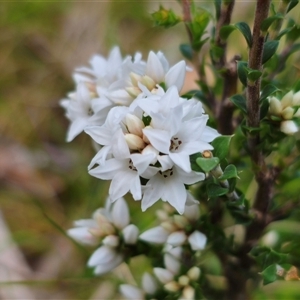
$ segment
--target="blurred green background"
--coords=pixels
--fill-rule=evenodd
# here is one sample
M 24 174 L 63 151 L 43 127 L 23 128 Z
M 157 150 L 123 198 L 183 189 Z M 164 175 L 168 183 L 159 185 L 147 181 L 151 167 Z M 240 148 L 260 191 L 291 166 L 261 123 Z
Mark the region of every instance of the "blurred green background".
M 154 27 L 149 15 L 159 7 L 159 1 L 129 1 L 81 2 L 74 1 L 62 2 L 1 2 L 0 7 L 0 208 L 0 299 L 116 299 L 114 288 L 115 281 L 110 274 L 100 278 L 93 278 L 92 271 L 86 268 L 85 264 L 93 249 L 81 247 L 73 242 L 63 232 L 72 226 L 73 220 L 90 217 L 93 211 L 103 204 L 107 194 L 109 183 L 100 181 L 88 175 L 87 166 L 94 154 L 89 137 L 81 135 L 68 145 L 65 141 L 66 133 L 69 123 L 58 103 L 70 91 L 74 90 L 72 75 L 74 68 L 88 64 L 90 57 L 97 52 L 106 56 L 113 45 L 119 45 L 124 55 L 133 54 L 139 50 L 146 60 L 149 50 L 163 51 L 172 65 L 182 58 L 178 49 L 178 44 L 188 41 L 183 26 L 179 25 L 167 30 Z M 140 218 L 140 202 L 130 201 L 133 222 L 143 229 L 153 222 L 155 206 Z M 237 2 L 234 17 L 240 21 L 251 17 L 249 7 L 253 7 L 253 2 Z M 118 274 L 118 280 L 134 281 L 127 269 L 123 268 Z M 180 8 L 176 0 L 160 2 L 180 13 Z M 238 48 L 240 52 L 245 53 L 247 45 L 242 41 L 234 44 L 231 53 Z M 191 73 L 186 89 L 194 84 L 194 74 Z M 199 1 L 210 8 L 213 1 Z M 133 265 L 133 269 L 142 262 L 137 258 Z M 266 291 L 272 295 L 275 290 L 268 287 Z M 233 33 L 232 40 L 237 37 L 239 33 Z M 290 281 L 291 289 L 296 288 Z M 279 286 L 278 296 L 282 290 Z M 241 51 L 241 44 L 245 49 Z

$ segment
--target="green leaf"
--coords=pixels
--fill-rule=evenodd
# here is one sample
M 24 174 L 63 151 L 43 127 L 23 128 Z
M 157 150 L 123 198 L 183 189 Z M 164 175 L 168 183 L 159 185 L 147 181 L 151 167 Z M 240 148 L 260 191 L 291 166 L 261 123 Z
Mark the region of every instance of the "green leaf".
M 224 188 L 217 184 L 213 183 L 208 183 L 206 187 L 208 196 L 208 198 L 214 198 L 225 195 L 227 194 L 229 190 L 226 188 Z
M 276 40 L 280 40 L 283 36 L 287 34 L 293 30 L 293 27 L 289 27 L 291 28 L 287 28 L 281 31 L 276 38 Z
M 263 101 L 262 102 L 260 110 L 260 119 L 264 119 L 262 118 L 266 117 L 267 114 L 269 109 L 269 101 L 266 99 Z
M 248 69 L 247 77 L 250 81 L 254 82 L 260 78 L 262 74 L 262 72 L 258 70 L 253 70 L 249 71 Z
M 223 26 L 220 30 L 220 36 L 222 40 L 226 40 L 231 33 L 238 28 L 235 27 L 237 26 L 231 25 L 227 25 Z
M 240 22 L 235 24 L 236 28 L 243 34 L 246 40 L 249 47 L 249 49 L 252 45 L 252 35 L 251 30 L 248 24 L 244 22 Z
M 192 60 L 193 56 L 193 51 L 192 47 L 188 44 L 181 44 L 179 47 L 179 48 L 181 52 L 184 57 L 190 60 Z
M 287 27 L 292 28 L 292 30 L 287 33 L 286 37 L 287 41 L 291 41 L 293 42 L 298 39 L 298 38 L 300 34 L 300 26 L 298 24 L 297 25 L 293 19 L 290 19 L 288 22 Z
M 201 168 L 205 173 L 207 173 L 215 168 L 219 163 L 219 158 L 215 157 L 209 158 L 200 157 L 196 159 L 196 162 Z
M 261 274 L 263 278 L 263 284 L 266 285 L 273 282 L 277 280 L 277 268 L 276 264 L 272 264 L 264 270 Z
M 244 96 L 238 94 L 233 96 L 230 99 L 234 104 L 236 106 L 240 109 L 246 114 L 247 114 L 246 100 Z
M 221 162 L 227 155 L 228 155 L 230 143 L 232 136 L 220 136 L 216 138 L 211 142 L 211 143 L 214 148 L 213 152 L 214 156 L 214 157 L 218 157 Z
M 278 91 L 281 91 L 276 86 L 272 84 L 267 84 L 269 85 L 266 85 L 263 89 L 261 93 L 260 100 L 261 101 L 265 99 L 271 95 Z
M 279 43 L 279 41 L 277 40 L 272 40 L 274 41 L 269 41 L 264 44 L 264 47 L 262 59 L 262 64 L 266 63 L 275 53 L 278 47 Z
M 171 27 L 182 21 L 180 17 L 175 14 L 172 9 L 168 10 L 166 9 L 162 6 L 160 6 L 159 10 L 151 14 L 153 19 L 156 26 L 161 26 L 167 28 Z
M 202 157 L 201 153 L 197 153 L 190 155 L 190 159 L 191 167 L 192 170 L 198 172 L 202 172 L 202 170 L 196 162 L 197 158 Z
M 221 8 L 221 0 L 214 0 L 215 7 L 216 13 L 216 19 L 218 20 L 220 18 Z
M 287 13 L 291 10 L 298 4 L 299 0 L 291 0 L 289 3 L 288 7 L 287 8 L 286 13 Z
M 283 15 L 281 14 L 276 14 L 276 15 L 269 17 L 262 22 L 261 26 L 261 30 L 264 32 L 266 32 L 272 24 L 275 21 L 281 19 L 283 19 Z
M 247 69 L 246 69 L 248 64 L 247 63 L 246 61 L 238 61 L 237 64 L 237 70 L 238 76 L 240 80 L 244 86 L 247 86 Z
M 238 175 L 237 170 L 235 166 L 231 164 L 232 165 L 228 165 L 225 169 L 222 176 L 217 179 L 219 180 L 225 180 L 233 178 L 239 178 Z
M 190 29 L 192 36 L 193 41 L 192 42 L 192 46 L 194 50 L 198 51 L 200 50 L 199 45 L 201 45 L 201 39 L 210 20 L 210 16 L 207 12 L 201 11 L 201 12 L 194 15 L 191 23 L 187 24 Z

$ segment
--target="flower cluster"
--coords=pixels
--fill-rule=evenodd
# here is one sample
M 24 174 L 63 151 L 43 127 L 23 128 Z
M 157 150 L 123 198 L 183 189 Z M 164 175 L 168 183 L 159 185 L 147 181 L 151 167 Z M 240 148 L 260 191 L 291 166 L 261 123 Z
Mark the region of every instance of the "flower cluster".
M 89 165 L 89 173 L 93 176 L 105 180 L 112 180 L 109 191 L 110 199 L 114 201 L 130 192 L 135 200 L 140 200 L 143 211 L 160 199 L 171 204 L 182 215 L 188 195 L 185 186 L 193 184 L 204 179 L 204 174 L 192 171 L 190 164 L 190 155 L 207 150 L 213 149 L 210 143 L 218 135 L 217 131 L 207 126 L 208 117 L 205 113 L 200 102 L 193 98 L 189 100 L 180 97 L 179 93 L 184 83 L 186 68 L 184 60 L 171 67 L 161 52 L 155 53 L 151 51 L 146 62 L 142 60 L 141 56 L 138 52 L 133 59 L 129 57 L 122 59 L 119 49 L 114 47 L 107 60 L 101 56 L 95 56 L 90 60 L 91 68 L 82 67 L 76 70 L 74 77 L 77 87 L 76 92 L 70 93 L 69 98 L 60 102 L 66 111 L 66 115 L 71 122 L 67 138 L 69 142 L 83 130 L 90 136 L 100 149 Z
M 295 133 L 299 130 L 298 125 L 294 122 L 295 118 L 300 118 L 300 109 L 299 111 L 300 103 L 300 91 L 294 94 L 292 90 L 283 96 L 281 100 L 273 96 L 268 99 L 270 104 L 269 109 L 269 115 L 276 121 L 280 121 L 280 131 L 286 134 L 291 135 Z
M 68 230 L 68 235 L 80 243 L 93 246 L 100 246 L 91 256 L 88 262 L 88 266 L 95 267 L 95 274 L 100 275 L 109 272 L 123 262 L 124 258 L 124 248 L 136 244 L 138 238 L 139 232 L 138 228 L 129 222 L 130 214 L 126 202 L 122 197 L 118 201 L 112 204 L 109 198 L 106 202 L 106 207 L 98 209 L 93 215 L 92 219 L 84 219 L 75 221 L 75 227 Z
M 194 230 L 196 224 L 199 219 L 200 212 L 198 204 L 193 204 L 190 202 L 196 200 L 191 199 L 185 207 L 183 215 L 179 215 L 174 212 L 174 209 L 166 204 L 164 205 L 163 209 L 157 211 L 157 215 L 161 225 L 150 229 L 141 234 L 139 238 L 147 242 L 157 244 L 164 244 L 167 251 L 171 248 L 173 252 L 176 247 L 180 248 L 184 245 L 188 244 L 193 251 L 202 250 L 205 248 L 207 240 L 206 236 L 198 230 Z M 188 197 L 191 197 L 190 193 Z

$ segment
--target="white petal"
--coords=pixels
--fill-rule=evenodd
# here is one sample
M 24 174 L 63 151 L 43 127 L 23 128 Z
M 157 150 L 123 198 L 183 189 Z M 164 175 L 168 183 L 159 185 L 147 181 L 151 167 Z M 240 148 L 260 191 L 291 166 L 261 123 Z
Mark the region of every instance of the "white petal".
M 170 254 L 174 257 L 178 259 L 179 260 L 181 260 L 183 250 L 181 246 L 175 247 L 168 244 L 166 244 L 166 252 Z
M 127 142 L 126 143 L 125 137 L 121 129 L 118 129 L 114 134 L 112 138 L 112 151 L 114 155 L 115 158 L 120 159 L 129 158 L 130 154 L 130 153 Z
M 75 120 L 70 124 L 70 126 L 68 130 L 67 137 L 67 142 L 69 142 L 73 140 L 76 136 L 82 132 L 84 128 L 88 125 L 88 123 L 87 119 L 81 118 L 79 118 Z
M 159 155 L 157 158 L 159 162 L 161 165 L 161 171 L 163 172 L 172 168 L 174 164 L 174 163 L 171 159 L 169 155 Z
M 186 65 L 184 61 L 181 61 L 175 65 L 171 68 L 170 69 L 165 76 L 165 78 L 166 86 L 169 87 L 173 85 L 175 85 L 179 92 L 182 88 L 184 83 L 186 71 Z
M 93 140 L 97 143 L 101 145 L 111 145 L 112 131 L 109 129 L 104 125 L 105 126 L 87 126 L 84 131 L 89 135 L 90 135 Z
M 115 159 L 110 159 L 106 161 L 105 165 L 101 165 L 96 167 L 96 168 L 89 170 L 89 174 L 95 177 L 105 180 L 111 180 L 115 175 L 116 174 L 120 172 L 120 170 L 124 169 L 124 167 L 126 162 Z
M 164 192 L 164 182 L 162 182 L 161 177 L 162 176 L 155 175 L 154 177 L 150 178 L 150 179 L 146 185 L 143 198 L 142 201 L 142 211 L 144 211 L 151 206 L 156 202 L 163 196 Z
M 168 230 L 167 232 L 163 227 L 160 226 L 157 226 L 146 231 L 140 235 L 140 239 L 150 243 L 161 244 L 162 244 L 166 241 L 169 234 Z
M 155 279 L 149 273 L 145 272 L 143 275 L 142 280 L 142 285 L 143 289 L 146 293 L 151 295 L 155 293 L 157 291 L 158 287 L 157 283 Z
M 138 288 L 134 286 L 127 284 L 121 284 L 119 288 L 121 293 L 126 299 L 135 300 L 140 300 L 144 299 L 144 295 L 142 291 Z
M 187 205 L 185 206 L 184 215 L 186 217 L 191 221 L 195 221 L 199 219 L 200 215 L 200 212 L 199 205 L 197 204 L 193 205 L 191 205 L 187 206 Z
M 172 272 L 172 273 L 176 275 L 179 271 L 181 266 L 180 262 L 175 257 L 168 253 L 167 252 L 164 256 L 164 264 L 168 270 Z
M 130 191 L 134 200 L 141 200 L 142 196 L 142 190 L 140 178 L 137 174 L 133 174 L 132 176 L 132 180 L 130 182 Z M 134 173 L 133 171 L 132 173 Z
M 180 153 L 174 153 L 170 152 L 169 155 L 173 162 L 183 170 L 188 173 L 191 171 L 191 167 L 189 155 L 188 154 Z
M 188 238 L 188 240 L 191 246 L 192 250 L 202 250 L 204 249 L 206 245 L 207 239 L 206 235 L 198 231 L 194 231 Z
M 202 140 L 209 143 L 215 139 L 216 137 L 220 136 L 220 135 L 217 130 L 214 129 L 208 126 L 206 126 L 201 136 L 201 140 Z
M 144 154 L 134 153 L 136 154 L 131 154 L 131 156 L 130 157 L 133 163 L 133 164 L 137 169 L 139 174 L 140 174 L 144 173 L 147 168 L 150 164 L 155 158 L 156 157 L 155 153 L 151 152 L 153 153 Z
M 112 208 L 111 215 L 113 223 L 118 229 L 122 229 L 128 225 L 129 223 L 130 218 L 129 211 L 127 204 L 124 198 L 120 198 L 115 202 L 114 203 Z
M 116 256 L 116 253 L 114 249 L 108 246 L 102 246 L 96 250 L 92 255 L 89 260 L 87 264 L 91 267 L 98 266 L 96 265 L 100 264 L 108 263 L 114 260 Z
M 170 133 L 164 130 L 157 129 L 151 128 L 145 128 L 144 127 L 143 132 L 147 138 L 148 138 L 153 147 L 154 147 L 159 151 L 163 153 L 168 154 L 169 152 L 171 136 Z
M 102 165 L 106 163 L 105 162 L 109 153 L 111 149 L 111 147 L 109 146 L 103 146 L 97 153 L 93 158 L 89 165 L 88 166 L 88 170 L 89 170 L 96 164 Z
M 147 62 L 146 71 L 146 75 L 147 75 L 153 79 L 156 83 L 160 83 L 164 81 L 164 77 L 165 73 L 162 65 L 159 59 L 153 51 L 150 51 Z
M 133 224 L 129 224 L 129 225 L 125 227 L 122 231 L 124 240 L 126 244 L 135 244 L 137 241 L 139 233 L 139 229 Z
M 75 240 L 81 243 L 88 245 L 96 245 L 98 241 L 97 242 L 97 238 L 90 233 L 88 227 L 82 227 L 78 228 L 73 228 L 68 230 L 67 233 L 67 234 Z
M 184 172 L 184 171 L 179 168 L 176 168 L 176 171 L 183 183 L 190 185 L 200 181 L 202 181 L 205 179 L 205 175 L 202 173 L 198 173 L 193 171 L 189 173 Z
M 297 126 L 294 121 L 290 120 L 285 120 L 287 121 L 282 121 L 280 125 L 280 130 L 284 133 L 288 135 L 292 135 L 298 131 L 299 130 Z
M 106 273 L 112 270 L 122 263 L 123 261 L 123 256 L 119 254 L 117 254 L 113 260 L 109 262 L 105 262 L 105 263 L 97 265 L 94 271 L 95 274 L 97 275 L 101 275 Z
M 186 240 L 187 238 L 185 232 L 181 231 L 178 231 L 171 233 L 168 238 L 166 242 L 167 243 L 173 246 L 179 246 L 183 244 Z
M 173 280 L 174 274 L 170 271 L 166 269 L 162 268 L 154 268 L 153 270 L 155 275 L 161 283 L 165 284 Z

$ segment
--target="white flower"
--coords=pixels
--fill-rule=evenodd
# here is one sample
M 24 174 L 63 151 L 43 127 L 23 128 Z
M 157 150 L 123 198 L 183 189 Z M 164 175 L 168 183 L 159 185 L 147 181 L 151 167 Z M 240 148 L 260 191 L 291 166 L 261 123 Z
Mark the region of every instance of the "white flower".
M 164 172 L 160 171 L 155 175 L 147 182 L 142 201 L 142 210 L 144 211 L 153 204 L 160 199 L 166 201 L 174 207 L 181 215 L 184 211 L 185 205 L 187 198 L 187 192 L 185 188 L 184 184 L 193 184 L 202 180 L 204 180 L 204 173 L 197 173 L 193 171 L 187 173 L 175 166 L 173 168 L 168 170 Z
M 70 121 L 71 123 L 68 130 L 67 137 L 68 142 L 72 141 L 75 137 L 83 131 L 86 126 L 93 125 L 101 125 L 104 123 L 109 110 L 112 106 L 111 102 L 105 98 L 96 98 L 91 96 L 90 92 L 87 87 L 85 83 L 78 83 L 76 92 L 71 99 L 63 99 L 60 104 L 65 108 L 66 112 L 66 116 Z
M 100 275 L 110 271 L 123 262 L 124 258 L 123 253 L 119 252 L 121 248 L 127 245 L 131 245 L 136 243 L 139 233 L 138 228 L 134 225 L 129 223 L 129 211 L 126 202 L 122 197 L 112 204 L 110 199 L 107 199 L 106 206 L 105 208 L 98 209 L 93 215 L 93 219 L 80 220 L 75 222 L 76 227 L 67 231 L 69 235 L 80 243 L 94 245 L 100 244 L 100 247 L 93 253 L 88 262 L 88 266 L 95 267 L 95 274 Z M 119 237 L 123 234 L 123 239 Z
M 162 244 L 166 241 L 169 234 L 169 232 L 162 227 L 161 226 L 157 226 L 148 230 L 141 234 L 139 238 L 142 240 L 152 243 Z
M 192 250 L 196 251 L 197 250 L 202 250 L 205 248 L 207 240 L 207 237 L 202 233 L 198 231 L 194 231 L 188 238 L 188 240 L 192 249 Z
M 141 300 L 144 299 L 144 294 L 142 290 L 134 286 L 127 284 L 121 284 L 119 288 L 122 295 L 127 299 L 137 300 Z

